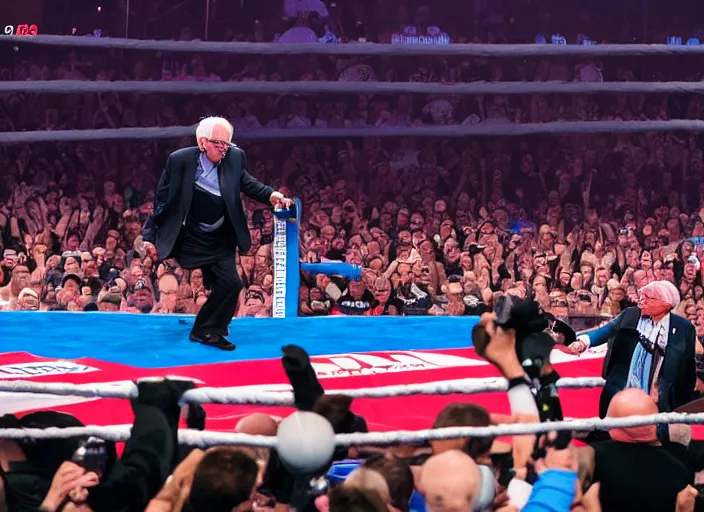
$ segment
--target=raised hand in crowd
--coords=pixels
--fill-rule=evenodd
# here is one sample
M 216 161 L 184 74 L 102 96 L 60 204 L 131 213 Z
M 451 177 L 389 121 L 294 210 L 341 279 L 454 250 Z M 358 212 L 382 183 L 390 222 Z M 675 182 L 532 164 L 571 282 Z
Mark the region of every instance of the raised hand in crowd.
M 495 324 L 496 316 L 494 313 L 484 313 L 481 317 L 477 325 L 485 331 L 487 339 L 483 348 L 476 348 L 479 354 L 497 367 L 507 379 L 511 379 L 524 376 L 525 372 L 518 359 L 516 352 L 516 333 L 514 329 L 505 329 Z M 477 347 L 476 341 L 474 346 Z
M 67 461 L 63 463 L 53 477 L 49 491 L 40 506 L 40 512 L 58 512 L 64 509 L 64 506 L 69 499 L 74 503 L 84 503 L 87 499 L 89 490 L 99 484 L 99 476 L 95 473 L 89 472 L 84 468 L 72 462 Z

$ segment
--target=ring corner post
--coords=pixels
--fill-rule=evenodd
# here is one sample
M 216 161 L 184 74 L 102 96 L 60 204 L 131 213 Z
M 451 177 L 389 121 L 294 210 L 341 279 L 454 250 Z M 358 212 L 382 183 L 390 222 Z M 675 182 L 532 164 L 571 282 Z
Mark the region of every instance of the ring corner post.
M 299 234 L 302 205 L 300 199 L 294 198 L 295 203 L 293 208 L 275 211 L 274 226 L 273 260 L 274 266 L 274 293 L 272 309 L 272 318 L 298 317 L 298 306 L 300 277 L 299 244 Z

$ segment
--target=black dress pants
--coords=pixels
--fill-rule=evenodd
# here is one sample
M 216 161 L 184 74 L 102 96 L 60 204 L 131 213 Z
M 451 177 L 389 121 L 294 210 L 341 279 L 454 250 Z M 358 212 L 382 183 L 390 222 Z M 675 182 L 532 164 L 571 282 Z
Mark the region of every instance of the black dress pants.
M 229 333 L 228 327 L 233 317 L 243 285 L 237 272 L 235 257 L 236 245 L 233 231 L 228 223 L 219 230 L 212 233 L 204 233 L 198 229 L 189 221 L 182 231 L 174 256 L 182 267 L 189 270 L 198 268 L 202 270 L 205 287 L 210 290 L 210 294 L 196 317 L 191 333 L 195 335 L 215 334 L 225 336 Z
M 238 275 L 234 255 L 228 259 L 223 259 L 202 268 L 205 287 L 211 290 L 210 294 L 196 317 L 192 331 L 193 335 L 214 334 L 225 336 L 229 333 L 228 327 L 235 313 L 239 295 L 243 287 L 242 283 Z

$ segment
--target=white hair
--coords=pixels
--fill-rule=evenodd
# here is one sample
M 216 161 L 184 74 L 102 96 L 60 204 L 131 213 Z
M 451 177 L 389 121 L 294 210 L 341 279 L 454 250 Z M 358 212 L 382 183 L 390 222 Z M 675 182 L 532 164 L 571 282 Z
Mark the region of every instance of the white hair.
M 220 117 L 206 117 L 200 121 L 196 129 L 196 139 L 200 145 L 200 138 L 212 139 L 212 136 L 214 128 L 219 126 L 225 128 L 229 135 L 228 141 L 231 141 L 234 131 L 233 127 L 229 121 Z
M 668 281 L 660 280 L 662 281 L 654 281 L 642 287 L 639 291 L 641 293 L 648 291 L 656 298 L 670 304 L 671 309 L 675 309 L 679 306 L 680 300 L 680 293 L 675 285 Z

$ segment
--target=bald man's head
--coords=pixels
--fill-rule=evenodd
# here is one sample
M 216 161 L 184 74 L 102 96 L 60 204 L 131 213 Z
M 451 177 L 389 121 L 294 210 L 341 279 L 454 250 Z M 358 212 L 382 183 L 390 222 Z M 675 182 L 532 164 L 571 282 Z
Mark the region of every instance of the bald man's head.
M 636 388 L 629 388 L 615 394 L 609 406 L 607 414 L 608 418 L 622 418 L 628 416 L 658 414 L 658 408 L 655 402 L 648 394 L 641 390 Z M 609 432 L 612 438 L 617 441 L 632 443 L 649 443 L 657 441 L 657 434 L 656 425 L 646 425 L 646 426 L 611 429 Z
M 465 512 L 470 509 L 473 502 L 479 493 L 481 478 L 480 471 L 475 462 L 466 454 L 457 450 L 449 450 L 440 454 L 430 457 L 422 467 L 420 478 L 420 491 L 424 495 L 429 512 Z
M 271 416 L 261 413 L 252 413 L 242 418 L 237 424 L 234 432 L 252 435 L 271 436 L 276 436 L 278 427 L 277 423 Z M 270 456 L 270 450 L 262 447 L 250 449 L 252 454 L 260 467 L 260 476 L 262 479 Z
M 277 423 L 271 416 L 261 413 L 253 413 L 242 418 L 237 424 L 235 428 L 235 433 L 243 433 L 251 435 L 276 436 L 278 427 Z

